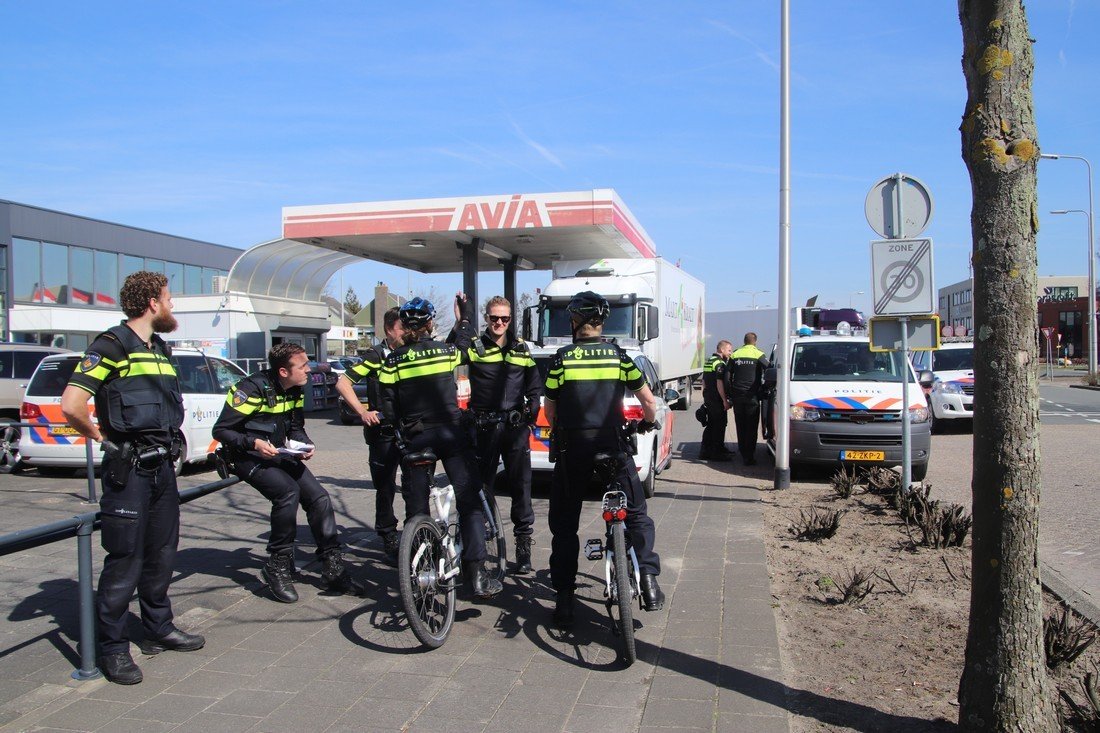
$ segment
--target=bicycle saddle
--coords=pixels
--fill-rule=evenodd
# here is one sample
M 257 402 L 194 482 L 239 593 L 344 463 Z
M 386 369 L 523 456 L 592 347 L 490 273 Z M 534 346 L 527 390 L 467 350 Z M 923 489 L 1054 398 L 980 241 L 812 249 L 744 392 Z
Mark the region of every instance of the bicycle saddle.
M 426 465 L 434 465 L 438 459 L 430 447 L 421 451 L 406 454 L 403 459 L 403 463 L 407 465 L 421 466 Z

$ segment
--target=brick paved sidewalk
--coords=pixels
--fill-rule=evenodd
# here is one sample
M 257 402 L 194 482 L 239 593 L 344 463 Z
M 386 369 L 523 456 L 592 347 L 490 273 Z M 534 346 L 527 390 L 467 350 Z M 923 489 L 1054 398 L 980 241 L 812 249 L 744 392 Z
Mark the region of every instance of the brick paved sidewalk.
M 601 598 L 602 568 L 582 559 L 579 595 L 583 601 L 574 630 L 566 635 L 547 626 L 553 597 L 546 570 L 549 553 L 545 490 L 536 490 L 535 576 L 507 578 L 502 596 L 483 606 L 462 598 L 453 633 L 442 649 L 424 653 L 405 623 L 394 575 L 372 530 L 374 492 L 364 487 L 367 463 L 357 429 L 310 421 L 311 436 L 328 448 L 312 465 L 332 493 L 352 565 L 371 585 L 368 599 L 325 596 L 318 589 L 318 568 L 304 521 L 299 533 L 300 603 L 285 606 L 269 600 L 259 579 L 268 504 L 247 486 L 238 486 L 183 507 L 183 533 L 172 595 L 180 627 L 207 635 L 207 646 L 199 652 L 136 656 L 146 680 L 135 687 L 69 680 L 76 657 L 75 542 L 68 541 L 0 559 L 0 722 L 5 730 L 152 731 L 509 731 L 635 731 L 664 729 L 788 731 L 757 491 L 739 478 L 691 460 L 679 460 L 658 481 L 658 495 L 651 502 L 668 601 L 663 612 L 637 613 L 639 661 L 625 670 L 617 659 Z M 23 509 L 0 516 L 0 532 L 86 511 L 79 503 L 83 482 L 2 476 L 0 501 Z M 603 534 L 594 502 L 582 514 L 581 540 Z M 186 485 L 214 480 L 213 472 L 187 475 Z

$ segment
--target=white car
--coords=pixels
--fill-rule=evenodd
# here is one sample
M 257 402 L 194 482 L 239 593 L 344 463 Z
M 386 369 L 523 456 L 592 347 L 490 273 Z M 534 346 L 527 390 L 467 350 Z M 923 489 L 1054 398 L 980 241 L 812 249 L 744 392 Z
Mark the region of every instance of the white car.
M 60 407 L 61 395 L 82 356 L 79 352 L 46 357 L 38 366 L 28 385 L 21 408 L 21 419 L 26 422 L 42 422 L 44 427 L 27 428 L 20 439 L 19 452 L 22 462 L 30 466 L 50 469 L 72 469 L 87 466 L 85 439 L 67 425 L 46 425 L 66 422 Z M 205 462 L 219 444 L 211 437 L 211 429 L 221 412 L 228 389 L 246 374 L 237 366 L 226 360 L 206 355 L 195 349 L 175 348 L 171 359 L 176 367 L 184 401 L 184 421 L 181 429 L 184 441 L 182 455 L 176 466 L 177 474 L 185 462 Z M 96 443 L 92 460 L 97 467 L 102 461 L 102 446 Z M 89 397 L 89 409 L 94 417 L 96 407 Z
M 674 416 L 669 404 L 679 401 L 680 395 L 674 390 L 662 391 L 655 367 L 643 353 L 633 349 L 625 349 L 642 373 L 656 400 L 659 429 L 637 436 L 638 449 L 634 457 L 635 465 L 647 499 L 652 497 L 655 490 L 655 477 L 668 467 L 672 460 L 672 440 Z M 553 471 L 554 464 L 549 461 L 549 427 L 544 412 L 541 408 L 530 441 L 532 471 Z M 557 349 L 532 347 L 531 352 L 540 372 L 540 382 L 544 384 L 550 361 Z M 624 422 L 628 420 L 643 420 L 643 414 L 640 402 L 628 389 L 623 402 Z
M 917 352 L 913 358 L 916 368 L 932 371 L 934 375 L 933 385 L 928 395 L 928 403 L 933 419 L 933 430 L 939 430 L 944 424 L 938 422 L 945 420 L 973 420 L 974 397 L 973 342 L 968 341 L 944 342 L 939 350 L 926 352 Z

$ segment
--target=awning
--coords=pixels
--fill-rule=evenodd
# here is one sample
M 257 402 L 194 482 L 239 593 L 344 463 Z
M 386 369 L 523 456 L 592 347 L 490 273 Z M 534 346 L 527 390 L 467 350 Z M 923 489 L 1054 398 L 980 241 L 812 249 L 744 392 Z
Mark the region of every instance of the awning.
M 257 245 L 246 251 L 234 264 L 229 273 L 227 291 L 313 301 L 319 301 L 326 285 L 333 275 L 343 267 L 361 259 L 356 255 L 343 253 L 288 239 L 279 239 Z

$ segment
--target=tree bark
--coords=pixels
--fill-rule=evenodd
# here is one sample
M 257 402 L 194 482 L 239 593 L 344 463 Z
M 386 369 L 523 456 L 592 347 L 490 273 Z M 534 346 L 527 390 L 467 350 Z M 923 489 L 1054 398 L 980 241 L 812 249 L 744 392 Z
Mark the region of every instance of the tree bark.
M 1040 475 L 1037 352 L 1037 229 L 1036 165 L 1039 158 L 1032 94 L 1033 54 L 1022 0 L 959 0 L 968 100 L 961 127 L 962 155 L 971 177 L 974 280 L 975 370 L 976 395 L 974 412 L 972 589 L 965 664 L 959 687 L 960 725 L 964 730 L 1050 732 L 1058 731 L 1055 698 L 1046 669 L 1042 639 L 1042 601 L 1038 554 Z

